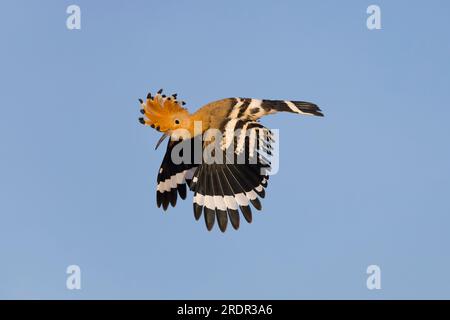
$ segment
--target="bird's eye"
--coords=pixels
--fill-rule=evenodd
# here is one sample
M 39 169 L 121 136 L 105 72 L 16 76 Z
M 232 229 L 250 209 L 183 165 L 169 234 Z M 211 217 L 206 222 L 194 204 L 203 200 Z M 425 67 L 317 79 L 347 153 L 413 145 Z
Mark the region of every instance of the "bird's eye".
M 175 119 L 175 124 L 179 125 L 178 124 L 181 122 L 177 119 Z

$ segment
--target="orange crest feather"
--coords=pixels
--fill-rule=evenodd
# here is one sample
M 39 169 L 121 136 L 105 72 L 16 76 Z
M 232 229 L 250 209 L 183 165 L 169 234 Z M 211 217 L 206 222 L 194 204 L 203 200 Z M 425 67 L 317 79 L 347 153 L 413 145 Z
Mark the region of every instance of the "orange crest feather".
M 173 117 L 181 114 L 184 115 L 188 115 L 189 114 L 186 108 L 182 107 L 181 103 L 176 100 L 176 95 L 166 97 L 160 94 L 161 89 L 155 97 L 153 97 L 149 94 L 145 103 L 142 103 L 145 116 L 149 119 L 145 119 L 145 124 L 150 125 L 160 131 L 165 132 L 172 129 L 173 125 Z

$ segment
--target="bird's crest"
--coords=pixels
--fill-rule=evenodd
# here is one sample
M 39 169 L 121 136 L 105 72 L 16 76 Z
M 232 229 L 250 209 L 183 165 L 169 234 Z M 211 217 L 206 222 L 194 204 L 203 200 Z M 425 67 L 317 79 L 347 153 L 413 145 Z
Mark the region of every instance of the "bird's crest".
M 146 119 L 140 118 L 141 122 L 149 125 L 159 131 L 164 132 L 173 129 L 173 118 L 182 115 L 188 115 L 189 113 L 186 108 L 182 107 L 185 102 L 177 100 L 177 93 L 170 96 L 163 95 L 160 89 L 154 97 L 151 93 L 148 93 L 146 102 L 140 100 L 142 107 L 141 111 L 146 117 Z

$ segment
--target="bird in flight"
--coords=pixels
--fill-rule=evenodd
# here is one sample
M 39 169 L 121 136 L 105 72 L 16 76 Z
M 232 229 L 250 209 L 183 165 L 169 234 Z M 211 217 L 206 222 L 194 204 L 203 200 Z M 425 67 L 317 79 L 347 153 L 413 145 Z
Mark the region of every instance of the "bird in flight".
M 176 94 L 166 96 L 160 89 L 155 95 L 148 94 L 146 100 L 139 99 L 142 116 L 138 122 L 164 133 L 157 144 L 156 149 L 165 138 L 169 137 L 165 154 L 157 178 L 156 205 L 166 211 L 169 205 L 176 206 L 178 194 L 182 200 L 186 198 L 188 187 L 193 193 L 193 208 L 195 220 L 199 220 L 203 214 L 206 226 L 210 232 L 216 221 L 221 231 L 225 232 L 229 221 L 234 229 L 238 230 L 240 223 L 239 211 L 249 224 L 252 220 L 251 204 L 257 211 L 262 209 L 260 198 L 264 198 L 271 167 L 270 157 L 273 151 L 274 134 L 259 122 L 260 117 L 278 112 L 289 112 L 303 115 L 324 116 L 317 104 L 301 101 L 277 100 L 263 100 L 248 98 L 228 98 L 208 103 L 192 114 L 184 108 L 185 102 L 178 99 Z

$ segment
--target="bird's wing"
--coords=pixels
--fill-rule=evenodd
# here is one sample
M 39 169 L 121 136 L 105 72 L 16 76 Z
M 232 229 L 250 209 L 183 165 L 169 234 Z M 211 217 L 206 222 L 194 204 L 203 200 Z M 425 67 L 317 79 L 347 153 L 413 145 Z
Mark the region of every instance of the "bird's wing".
M 158 207 L 162 206 L 165 211 L 168 207 L 169 203 L 173 206 L 175 206 L 177 201 L 177 194 L 179 194 L 182 199 L 186 199 L 186 183 L 189 185 L 195 171 L 196 167 L 193 161 L 189 161 L 177 163 L 174 163 L 172 156 L 172 152 L 176 146 L 181 147 L 183 143 L 190 143 L 190 139 L 186 141 L 168 141 L 166 152 L 159 170 L 157 178 L 157 187 L 156 198 Z M 179 156 L 182 156 L 185 149 L 181 148 Z
M 223 131 L 223 142 L 226 148 L 230 145 L 235 135 L 236 130 L 241 130 L 245 133 L 248 127 L 252 125 L 252 122 L 256 121 L 264 116 L 280 112 L 287 112 L 305 115 L 324 116 L 320 108 L 315 104 L 309 102 L 301 101 L 277 100 L 264 100 L 248 98 L 229 98 L 222 100 L 224 105 L 229 105 L 228 112 L 224 120 L 220 122 L 219 129 Z M 217 101 L 215 105 L 221 105 Z
M 195 171 L 191 185 L 191 189 L 194 193 L 193 205 L 194 215 L 198 221 L 203 213 L 207 229 L 211 231 L 217 219 L 220 231 L 225 232 L 229 220 L 234 228 L 238 230 L 240 221 L 238 210 L 240 210 L 246 221 L 250 223 L 252 218 L 250 202 L 256 210 L 261 210 L 261 204 L 258 197 L 264 198 L 268 179 L 268 170 L 270 170 L 270 162 L 262 155 L 268 152 L 270 153 L 272 138 L 268 135 L 270 131 L 257 122 L 249 121 L 247 127 L 251 134 L 243 138 L 241 149 L 225 150 L 220 150 L 223 154 L 223 161 L 203 162 Z M 241 143 L 239 135 L 236 139 L 237 146 Z

